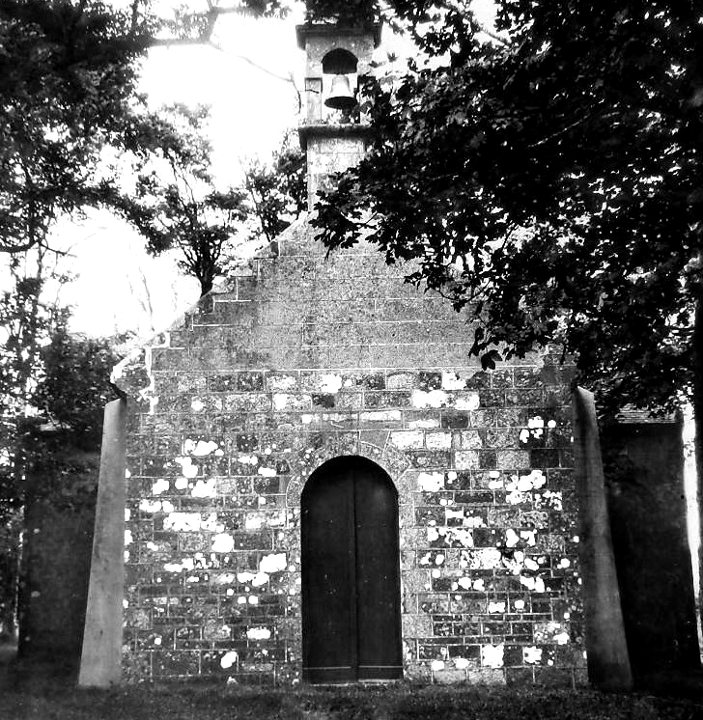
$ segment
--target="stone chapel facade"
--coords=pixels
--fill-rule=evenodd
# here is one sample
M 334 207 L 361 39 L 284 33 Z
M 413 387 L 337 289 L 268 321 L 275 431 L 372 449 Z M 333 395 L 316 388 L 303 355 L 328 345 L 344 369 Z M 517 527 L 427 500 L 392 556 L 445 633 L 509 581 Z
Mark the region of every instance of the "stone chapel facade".
M 140 680 L 211 675 L 256 684 L 404 678 L 440 681 L 571 684 L 585 682 L 568 373 L 548 354 L 506 364 L 486 373 L 469 353 L 472 333 L 467 321 L 439 296 L 405 284 L 403 268 L 386 266 L 382 255 L 369 246 L 326 254 L 303 216 L 222 292 L 209 293 L 178 323 L 119 364 L 114 380 L 129 398 L 123 613 L 123 678 Z M 361 90 L 379 32 L 309 25 L 299 28 L 299 41 L 307 53 L 307 118 L 302 127 L 313 197 L 328 173 L 354 163 L 364 151 L 364 118 L 328 113 L 322 101 L 330 91 L 328 57 L 357 65 L 347 78 Z

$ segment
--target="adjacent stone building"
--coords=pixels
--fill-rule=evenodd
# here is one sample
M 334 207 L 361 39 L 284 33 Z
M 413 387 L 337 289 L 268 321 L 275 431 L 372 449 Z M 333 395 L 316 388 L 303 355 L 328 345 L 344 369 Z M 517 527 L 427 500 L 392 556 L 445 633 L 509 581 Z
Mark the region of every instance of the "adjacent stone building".
M 136 680 L 211 675 L 257 684 L 398 678 L 499 683 L 578 683 L 586 680 L 580 604 L 568 372 L 546 353 L 484 372 L 470 353 L 472 327 L 439 296 L 405 283 L 403 267 L 385 265 L 382 255 L 369 246 L 326 255 L 304 216 L 250 263 L 249 271 L 207 296 L 178 323 L 122 362 L 114 380 L 129 399 L 123 614 L 123 677 Z M 366 127 L 354 109 L 328 110 L 320 99 L 339 89 L 344 74 L 353 95 L 361 91 L 379 28 L 353 31 L 308 24 L 298 31 L 308 57 L 308 111 L 300 134 L 307 149 L 312 195 L 330 173 L 355 161 L 363 153 Z

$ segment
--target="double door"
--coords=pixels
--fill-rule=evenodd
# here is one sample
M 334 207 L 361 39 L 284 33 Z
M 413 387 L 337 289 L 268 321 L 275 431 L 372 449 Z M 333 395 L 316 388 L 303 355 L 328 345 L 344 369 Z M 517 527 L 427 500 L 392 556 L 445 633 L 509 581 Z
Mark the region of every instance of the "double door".
M 307 482 L 301 499 L 303 636 L 303 680 L 313 683 L 329 683 L 371 679 L 393 679 L 402 677 L 398 533 L 398 502 L 396 490 L 387 474 L 371 461 L 357 457 L 341 457 L 330 461 L 317 470 Z

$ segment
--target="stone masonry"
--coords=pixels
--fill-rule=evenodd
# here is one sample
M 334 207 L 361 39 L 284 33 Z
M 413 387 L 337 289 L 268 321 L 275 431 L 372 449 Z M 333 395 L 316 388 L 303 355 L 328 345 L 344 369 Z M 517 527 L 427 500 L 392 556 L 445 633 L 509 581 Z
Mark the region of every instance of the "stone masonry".
M 573 483 L 568 373 L 549 354 L 505 364 L 486 373 L 469 353 L 472 328 L 440 297 L 403 283 L 403 268 L 386 266 L 380 252 L 362 247 L 325 256 L 305 218 L 289 228 L 270 250 L 251 262 L 251 274 L 234 279 L 226 292 L 211 292 L 177 324 L 118 365 L 115 380 L 131 399 L 124 610 L 124 671 L 133 680 L 211 675 L 246 683 L 296 684 L 301 676 L 300 495 L 307 478 L 327 460 L 343 455 L 367 457 L 388 473 L 398 490 L 404 671 L 407 679 L 519 684 L 532 682 L 568 685 L 585 681 Z

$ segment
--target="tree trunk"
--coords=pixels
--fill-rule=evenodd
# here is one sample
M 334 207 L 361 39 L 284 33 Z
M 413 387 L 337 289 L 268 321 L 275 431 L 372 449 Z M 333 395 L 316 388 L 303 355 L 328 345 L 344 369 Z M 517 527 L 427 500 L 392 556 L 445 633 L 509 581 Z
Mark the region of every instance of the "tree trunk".
M 695 448 L 697 483 L 697 500 L 700 526 L 699 531 L 698 565 L 699 571 L 699 585 L 696 598 L 699 620 L 703 625 L 703 609 L 700 596 L 700 585 L 703 580 L 703 545 L 700 541 L 700 537 L 703 533 L 703 486 L 703 299 L 700 299 L 697 304 L 694 321 L 693 344 L 693 408 L 696 431 L 695 436 Z

